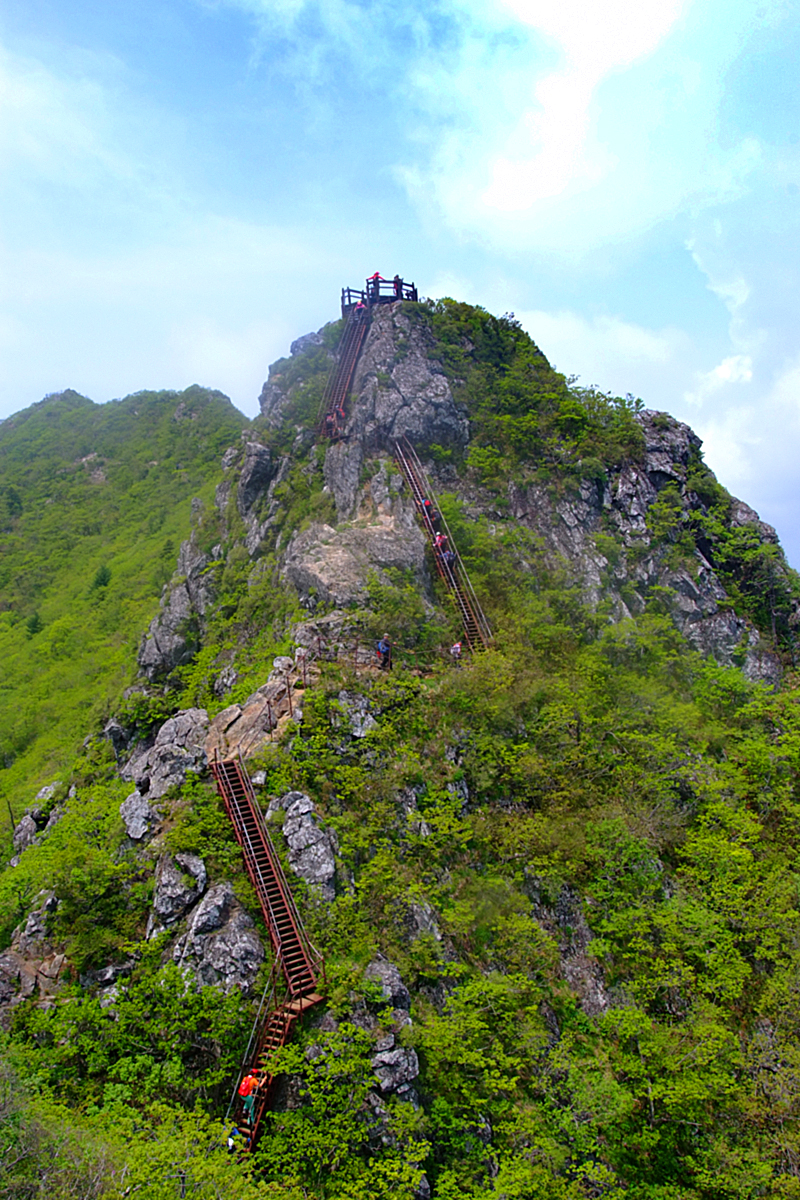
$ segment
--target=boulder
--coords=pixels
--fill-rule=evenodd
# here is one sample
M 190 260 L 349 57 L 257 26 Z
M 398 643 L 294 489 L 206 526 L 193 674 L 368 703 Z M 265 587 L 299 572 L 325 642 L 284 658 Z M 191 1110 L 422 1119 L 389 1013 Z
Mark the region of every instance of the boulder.
M 365 978 L 380 985 L 381 990 L 386 1000 L 390 1002 L 396 1010 L 407 1013 L 410 1008 L 411 1002 L 410 994 L 402 979 L 398 967 L 379 954 L 367 967 L 365 971 Z
M 283 833 L 289 847 L 289 862 L 293 871 L 307 882 L 312 889 L 325 901 L 332 901 L 335 896 L 334 878 L 336 870 L 334 848 L 330 834 L 320 827 L 314 815 L 315 807 L 309 796 L 299 792 L 289 792 L 279 799 L 271 802 L 268 809 L 268 817 L 278 811 L 284 811 Z
M 140 841 L 149 833 L 158 821 L 158 816 L 151 808 L 148 802 L 137 789 L 130 793 L 120 807 L 120 815 L 124 823 L 128 837 L 135 841 Z
M 147 937 L 151 938 L 177 922 L 205 891 L 207 882 L 207 873 L 203 859 L 191 854 L 179 853 L 173 858 L 166 853 L 160 858 L 156 869 L 155 890 L 151 914 L 148 920 Z
M 207 712 L 203 709 L 195 708 L 181 711 L 162 725 L 152 746 L 136 752 L 121 772 L 123 779 L 134 781 L 140 794 L 146 794 L 149 801 L 159 799 L 170 787 L 184 783 L 187 771 L 203 772 L 207 765 L 205 746 L 209 723 Z
M 37 825 L 33 817 L 30 813 L 26 813 L 14 829 L 13 838 L 13 845 L 15 854 L 19 854 L 37 841 Z
M 250 990 L 265 956 L 264 949 L 256 931 L 252 920 L 234 894 L 231 883 L 225 882 L 212 886 L 190 915 L 186 933 L 176 941 L 173 951 L 173 959 L 184 969 L 191 972 L 201 985 L 219 984 L 227 991 L 237 987 L 246 992 Z
M 403 1047 L 380 1050 L 370 1060 L 381 1090 L 385 1094 L 390 1092 L 402 1094 L 409 1089 L 409 1085 L 419 1076 L 419 1061 L 414 1049 Z
M 416 525 L 409 526 L 399 517 L 393 516 L 370 525 L 336 530 L 332 526 L 315 522 L 295 533 L 286 551 L 282 568 L 282 576 L 293 585 L 303 599 L 342 607 L 363 599 L 368 578 L 371 573 L 389 568 L 412 572 L 420 581 L 425 580 L 425 537 Z

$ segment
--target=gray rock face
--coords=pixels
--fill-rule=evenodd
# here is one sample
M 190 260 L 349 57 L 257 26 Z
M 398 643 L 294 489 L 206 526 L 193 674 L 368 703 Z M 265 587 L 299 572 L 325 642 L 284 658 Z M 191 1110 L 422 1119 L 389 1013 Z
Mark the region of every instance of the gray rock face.
M 358 693 L 343 691 L 339 691 L 338 702 L 342 712 L 346 719 L 353 736 L 360 739 L 364 737 L 370 732 L 378 728 L 378 723 L 369 711 L 369 702 L 366 696 Z
M 271 802 L 267 812 L 268 817 L 279 811 L 284 811 L 283 832 L 289 848 L 289 862 L 293 871 L 302 878 L 326 901 L 332 901 L 335 896 L 334 878 L 336 870 L 334 848 L 330 834 L 319 826 L 314 816 L 315 806 L 308 796 L 299 792 L 289 792 L 279 799 Z
M 311 332 L 296 339 L 290 344 L 290 355 L 295 356 L 322 345 L 324 340 L 321 330 L 316 332 Z
M 246 442 L 244 458 L 237 491 L 237 504 L 241 515 L 245 517 L 263 491 L 267 489 L 276 472 L 278 465 L 268 448 L 256 442 Z
M 410 322 L 397 305 L 386 305 L 376 310 L 354 375 L 350 413 L 345 440 L 331 445 L 327 451 L 324 470 L 326 483 L 335 497 L 339 521 L 349 519 L 355 510 L 362 461 L 365 455 L 378 451 L 391 453 L 395 441 L 407 435 L 420 450 L 434 443 L 445 446 L 466 446 L 469 434 L 468 420 L 454 400 L 448 381 L 440 366 L 429 358 L 425 331 Z
M 587 922 L 579 896 L 566 885 L 559 894 L 553 907 L 548 907 L 535 899 L 534 910 L 537 920 L 558 939 L 562 974 L 572 989 L 577 994 L 583 1010 L 589 1016 L 601 1015 L 609 1006 L 610 1001 L 605 985 L 602 968 L 598 961 L 588 955 L 587 948 L 593 936 Z
M 163 930 L 175 924 L 199 898 L 205 890 L 207 882 L 207 873 L 203 860 L 197 856 L 179 853 L 173 858 L 164 854 L 159 861 L 156 871 L 156 884 L 151 915 L 148 921 L 147 938 L 154 937 Z
M 192 658 L 197 646 L 197 624 L 213 601 L 212 577 L 208 569 L 214 560 L 198 550 L 190 538 L 180 548 L 176 573 L 161 603 L 161 610 L 153 620 L 139 648 L 137 663 L 151 682 Z
M 424 553 L 425 543 L 421 530 L 392 520 L 373 526 L 347 528 L 338 532 L 330 526 L 314 522 L 294 535 L 286 553 L 282 572 L 285 579 L 294 586 L 303 598 L 344 607 L 363 598 L 368 575 L 373 571 L 391 567 L 412 571 L 417 578 L 425 579 Z
M 371 1063 L 383 1094 L 393 1092 L 402 1095 L 419 1075 L 419 1061 L 416 1053 L 412 1048 L 399 1047 L 392 1049 L 381 1050 L 372 1058 Z
M 190 915 L 186 933 L 176 941 L 173 951 L 173 958 L 182 968 L 192 972 L 201 985 L 219 984 L 227 991 L 236 987 L 248 992 L 265 957 L 264 949 L 251 919 L 235 896 L 231 885 L 226 882 L 212 886 Z
M 365 971 L 365 978 L 379 984 L 382 992 L 387 1001 L 391 1002 L 394 1008 L 406 1012 L 410 1009 L 411 999 L 410 994 L 404 983 L 397 967 L 383 956 L 379 956 L 368 965 Z
M 125 825 L 127 836 L 135 841 L 139 841 L 146 837 L 158 822 L 158 814 L 151 809 L 150 805 L 137 789 L 132 792 L 125 800 L 120 807 L 120 815 Z
M 782 673 L 777 657 L 762 642 L 753 626 L 726 607 L 727 596 L 711 565 L 698 550 L 693 568 L 671 565 L 667 548 L 653 544 L 647 525 L 648 510 L 664 487 L 672 483 L 680 491 L 686 513 L 694 498 L 686 489 L 687 469 L 701 443 L 689 426 L 672 420 L 665 426 L 662 415 L 646 410 L 637 415 L 647 442 L 644 461 L 626 464 L 614 479 L 601 486 L 584 480 L 577 495 L 555 499 L 543 485 L 508 488 L 512 516 L 541 536 L 548 557 L 566 562 L 582 582 L 588 601 L 595 604 L 602 598 L 613 600 L 617 620 L 643 612 L 647 591 L 654 586 L 671 590 L 671 613 L 678 628 L 695 647 L 725 665 L 734 665 L 744 645 L 743 671 L 751 679 L 775 684 Z M 594 537 L 603 532 L 605 523 L 615 529 L 624 549 L 620 561 L 612 566 L 598 549 Z M 733 522 L 756 526 L 766 541 L 774 540 L 776 534 L 745 504 L 733 502 Z
M 41 892 L 37 898 L 36 905 L 24 922 L 14 930 L 11 940 L 11 947 L 25 958 L 42 957 L 47 949 L 49 919 L 57 910 L 58 902 L 54 892 Z
M 37 826 L 35 821 L 30 813 L 26 813 L 14 829 L 13 838 L 13 845 L 15 854 L 19 854 L 37 841 Z
M 160 798 L 171 786 L 183 784 L 187 771 L 203 772 L 207 765 L 205 743 L 209 726 L 208 715 L 204 709 L 195 708 L 181 711 L 161 726 L 152 746 L 136 752 L 121 773 L 123 779 L 134 781 L 140 795 L 146 795 L 149 802 Z

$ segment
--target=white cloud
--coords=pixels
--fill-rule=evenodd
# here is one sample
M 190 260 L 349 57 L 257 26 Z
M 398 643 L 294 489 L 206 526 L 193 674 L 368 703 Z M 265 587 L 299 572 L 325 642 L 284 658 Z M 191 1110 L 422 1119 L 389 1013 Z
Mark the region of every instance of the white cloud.
M 684 394 L 684 399 L 688 404 L 699 406 L 707 399 L 729 384 L 751 383 L 753 376 L 753 361 L 750 355 L 733 355 L 725 358 L 719 364 L 709 371 L 697 374 L 694 389 Z
M 522 113 L 508 141 L 508 149 L 492 162 L 492 182 L 481 198 L 486 206 L 504 212 L 528 209 L 538 200 L 558 196 L 574 184 L 586 186 L 599 182 L 614 166 L 614 157 L 598 144 L 589 145 L 593 95 L 599 83 L 611 72 L 627 66 L 653 52 L 681 15 L 685 0 L 612 0 L 602 5 L 587 5 L 584 0 L 563 0 L 555 6 L 548 0 L 504 0 L 503 5 L 525 25 L 557 41 L 565 59 L 563 69 L 541 78 L 534 88 L 534 105 Z
M 590 318 L 575 312 L 526 311 L 515 314 L 551 362 L 566 374 L 578 374 L 583 385 L 597 385 L 601 390 L 623 395 L 629 391 L 643 398 L 650 407 L 666 406 L 668 397 L 662 393 L 665 374 L 672 379 L 690 350 L 689 337 L 672 326 L 657 332 L 606 314 Z

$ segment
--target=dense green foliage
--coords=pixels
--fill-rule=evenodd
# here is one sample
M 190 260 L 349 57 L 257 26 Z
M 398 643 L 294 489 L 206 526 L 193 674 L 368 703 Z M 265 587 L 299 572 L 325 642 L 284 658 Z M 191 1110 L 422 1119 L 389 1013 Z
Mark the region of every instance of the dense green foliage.
M 577 388 L 555 370 L 512 314 L 497 318 L 480 308 L 446 298 L 425 306 L 406 304 L 405 309 L 413 321 L 427 323 L 431 334 L 431 352 L 442 364 L 470 415 L 471 439 L 468 461 L 484 483 L 499 489 L 510 474 L 532 471 L 551 481 L 556 467 L 563 478 L 577 477 L 594 478 L 627 459 L 639 456 L 644 448 L 641 431 L 633 418 L 638 405 L 633 401 L 607 396 L 593 389 Z
M 470 520 L 454 494 L 439 501 L 495 633 L 494 647 L 456 667 L 440 652 L 457 630 L 442 594 L 421 595 L 412 578 L 397 571 L 369 577 L 364 605 L 346 618 L 367 639 L 389 627 L 398 647 L 393 674 L 327 662 L 305 696 L 304 716 L 249 764 L 265 773 L 264 797 L 305 790 L 337 843 L 337 898 L 326 904 L 299 880 L 294 891 L 311 935 L 326 955 L 326 1008 L 273 1063 L 290 1077 L 292 1101 L 270 1114 L 258 1154 L 246 1161 L 224 1154 L 222 1117 L 253 1018 L 255 1001 L 191 983 L 172 960 L 168 936 L 144 940 L 155 856 L 163 851 L 201 854 L 213 880 L 230 879 L 251 911 L 256 910 L 228 821 L 207 782 L 194 778 L 165 800 L 166 826 L 150 849 L 132 848 L 119 819 L 121 785 L 110 743 L 96 737 L 75 757 L 78 734 L 93 733 L 131 670 L 133 649 L 189 522 L 188 495 L 210 496 L 214 464 L 240 424 L 220 400 L 196 392 L 130 398 L 108 412 L 126 436 L 103 442 L 94 407 L 69 393 L 0 428 L 6 531 L 8 661 L 4 737 L 29 697 L 37 723 L 58 716 L 58 739 L 5 745 L 7 786 L 59 770 L 60 786 L 47 802 L 62 818 L 0 878 L 2 948 L 44 888 L 59 898 L 47 932 L 72 965 L 55 999 L 14 1005 L 0 1096 L 0 1195 L 61 1197 L 184 1196 L 287 1200 L 411 1200 L 425 1171 L 436 1200 L 715 1200 L 800 1199 L 800 898 L 795 846 L 800 829 L 800 694 L 792 674 L 774 691 L 699 656 L 676 631 L 666 587 L 640 591 L 640 616 L 612 623 L 609 604 L 588 608 L 570 571 L 546 558 L 537 535 L 508 519 Z M 274 455 L 291 454 L 272 526 L 253 561 L 244 548 L 234 493 L 223 517 L 207 508 L 194 533 L 201 548 L 223 545 L 198 654 L 157 687 L 116 702 L 116 717 L 137 741 L 179 708 L 199 704 L 215 712 L 262 684 L 275 653 L 291 649 L 291 623 L 309 615 L 277 576 L 281 545 L 308 520 L 335 520 L 312 431 L 338 327 L 329 326 L 324 344 L 272 368 L 289 397 L 279 427 L 256 426 Z M 468 411 L 474 438 L 465 464 L 446 446 L 430 453 L 498 494 L 510 480 L 535 480 L 563 492 L 588 479 L 600 484 L 643 449 L 634 404 L 575 389 L 553 370 L 515 321 L 450 301 L 407 307 Z M 648 511 L 646 531 L 624 544 L 611 527 L 595 539 L 610 569 L 646 553 L 693 571 L 698 547 L 717 570 L 734 604 L 791 655 L 795 581 L 775 545 L 732 519 L 732 502 L 696 456 L 683 489 L 667 485 Z M 378 1099 L 371 1060 L 380 1036 L 419 1055 L 418 1097 Z M 401 1027 L 365 968 L 380 952 L 397 965 L 412 995 L 412 1024 Z M 120 967 L 116 996 L 99 1000 L 88 972 L 111 961 Z M 234 661 L 239 681 L 224 697 L 214 688 L 221 668 Z M 373 727 L 353 730 L 353 701 L 366 705 Z M 140 443 L 136 414 L 147 410 L 156 432 Z
M 191 497 L 211 504 L 221 454 L 237 438 L 245 420 L 221 394 L 193 386 L 184 392 L 144 392 L 100 407 L 71 391 L 53 396 L 0 424 L 0 649 L 4 665 L 0 694 L 0 788 L 20 814 L 35 784 L 47 781 L 70 763 L 80 741 L 105 716 L 133 675 L 138 642 L 157 605 L 162 587 L 174 571 L 178 547 L 189 531 Z

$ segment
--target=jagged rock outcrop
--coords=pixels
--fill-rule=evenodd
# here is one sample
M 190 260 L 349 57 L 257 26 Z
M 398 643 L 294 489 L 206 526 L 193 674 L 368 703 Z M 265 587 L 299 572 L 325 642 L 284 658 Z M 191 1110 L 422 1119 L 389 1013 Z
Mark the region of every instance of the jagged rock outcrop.
M 161 726 L 152 745 L 137 750 L 121 772 L 122 778 L 134 782 L 139 796 L 146 796 L 149 804 L 163 796 L 169 788 L 183 782 L 188 771 L 202 772 L 207 764 L 205 746 L 209 723 L 208 714 L 204 709 L 195 708 L 180 711 Z
M 589 1016 L 600 1016 L 611 1004 L 600 963 L 588 954 L 588 947 L 594 935 L 589 927 L 579 895 L 568 886 L 563 886 L 552 907 L 542 901 L 537 881 L 533 879 L 531 886 L 534 913 L 541 926 L 557 939 L 562 974 L 579 1000 L 583 1011 Z
M 201 901 L 190 913 L 186 933 L 177 939 L 172 951 L 172 959 L 182 968 L 191 972 L 201 985 L 219 985 L 227 991 L 234 987 L 249 991 L 265 957 L 265 952 L 252 920 L 235 895 L 231 883 L 224 882 L 212 886 Z
M 127 836 L 134 841 L 141 841 L 154 829 L 160 819 L 158 813 L 151 808 L 146 798 L 136 789 L 126 797 L 120 807 L 120 815 L 125 827 Z
M 696 500 L 686 486 L 688 468 L 702 443 L 687 425 L 646 409 L 637 416 L 646 440 L 643 462 L 628 463 L 603 485 L 583 480 L 576 495 L 556 496 L 544 484 L 509 485 L 511 515 L 539 535 L 550 557 L 563 561 L 581 579 L 588 600 L 595 605 L 602 599 L 614 601 L 617 619 L 642 612 L 651 588 L 667 588 L 672 595 L 671 611 L 678 628 L 696 648 L 729 666 L 740 657 L 747 677 L 774 684 L 780 677 L 780 663 L 770 647 L 765 645 L 752 624 L 732 611 L 726 593 L 712 567 L 698 549 L 693 565 L 675 565 L 666 547 L 658 545 L 648 528 L 647 513 L 665 486 L 672 483 L 681 492 L 686 512 Z M 775 533 L 747 506 L 734 501 L 733 520 L 756 525 L 765 540 L 775 540 Z M 595 539 L 607 529 L 614 529 L 623 548 L 616 563 L 605 557 Z M 480 505 L 480 500 L 472 496 L 473 509 Z
M 328 447 L 324 467 L 326 483 L 335 497 L 339 520 L 349 519 L 355 511 L 362 462 L 367 455 L 377 452 L 391 453 L 395 441 L 407 436 L 421 451 L 432 444 L 465 448 L 469 438 L 469 424 L 466 414 L 454 399 L 447 377 L 439 364 L 428 356 L 429 336 L 423 327 L 412 323 L 400 305 L 386 305 L 374 310 L 370 329 L 355 372 L 346 438 Z
M 154 896 L 146 934 L 149 939 L 175 924 L 198 899 L 206 889 L 207 881 L 206 867 L 202 859 L 192 854 L 179 853 L 173 858 L 167 854 L 161 856 L 156 869 Z
M 294 791 L 270 802 L 267 812 L 268 817 L 279 812 L 283 813 L 282 831 L 288 846 L 290 868 L 301 878 L 325 901 L 332 901 L 335 896 L 335 847 L 331 833 L 320 827 L 315 814 L 315 805 L 306 794 Z
M 162 599 L 160 612 L 153 620 L 139 648 L 138 661 L 140 668 L 151 682 L 183 663 L 189 661 L 195 652 L 198 644 L 198 625 L 213 599 L 212 575 L 209 569 L 221 559 L 222 547 L 214 547 L 214 556 L 202 554 L 191 537 L 181 545 L 176 572 Z
M 284 720 L 292 719 L 299 722 L 302 718 L 303 690 L 296 687 L 302 682 L 302 670 L 288 655 L 273 659 L 273 668 L 266 682 L 247 698 L 241 705 L 233 704 L 223 710 L 211 721 L 205 743 L 205 753 L 209 760 L 216 752 L 222 759 L 240 752 L 245 756 L 256 753 L 271 736 L 273 730 L 278 728 Z
M 34 998 L 47 1000 L 55 994 L 68 969 L 67 957 L 51 944 L 50 924 L 59 904 L 53 892 L 43 891 L 36 899 L 35 906 L 24 921 L 13 932 L 9 948 L 0 955 L 0 1027 L 7 1030 L 14 1005 L 25 999 Z

